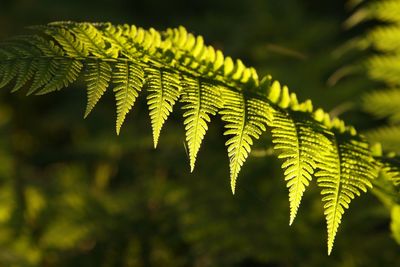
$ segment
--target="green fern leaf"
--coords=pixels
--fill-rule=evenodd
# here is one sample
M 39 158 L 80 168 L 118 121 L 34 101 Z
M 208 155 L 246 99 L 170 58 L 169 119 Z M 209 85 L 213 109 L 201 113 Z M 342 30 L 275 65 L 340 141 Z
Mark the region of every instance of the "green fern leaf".
M 182 108 L 187 111 L 183 114 L 185 119 L 184 122 L 186 133 L 186 139 L 188 146 L 190 162 L 190 168 L 192 172 L 195 165 L 196 157 L 201 145 L 203 139 L 208 128 L 207 124 L 211 121 L 211 115 L 215 115 L 222 105 L 221 98 L 221 93 L 219 87 L 217 86 L 195 78 L 184 76 L 182 79 L 182 97 L 181 102 L 186 103 Z
M 147 98 L 147 102 L 150 114 L 153 135 L 154 147 L 156 148 L 157 146 L 162 127 L 172 111 L 174 106 L 180 95 L 180 76 L 176 73 L 163 70 L 148 68 L 146 70 L 147 88 L 150 93 Z
M 130 59 L 135 58 L 134 53 L 136 51 L 133 46 L 131 39 L 136 33 L 136 28 L 134 25 L 130 26 L 131 25 L 120 25 L 116 26 L 108 24 L 103 33 L 105 40 L 110 43 L 110 46 L 119 49 L 121 55 L 123 55 Z
M 368 33 L 366 38 L 370 44 L 372 46 L 379 51 L 387 53 L 399 51 L 400 49 L 400 26 L 396 24 L 394 25 L 376 27 Z
M 49 93 L 66 87 L 75 81 L 79 75 L 83 65 L 80 61 L 74 60 L 67 61 L 63 61 L 59 63 L 59 66 L 55 72 L 54 70 L 53 76 L 40 91 L 35 94 L 41 95 Z
M 395 186 L 399 186 L 400 184 L 400 157 L 395 155 L 386 155 L 384 156 L 376 157 L 376 159 L 381 165 L 382 170 L 388 175 Z
M 276 109 L 273 117 L 272 128 L 272 141 L 274 145 L 274 149 L 279 151 L 279 158 L 286 159 L 282 165 L 289 192 L 290 214 L 289 226 L 293 223 L 300 205 L 303 194 L 312 179 L 312 176 L 317 166 L 317 163 L 323 161 L 320 151 L 325 149 L 331 145 L 327 138 L 330 134 L 329 130 L 323 123 L 323 119 L 316 120 L 312 114 L 313 108 L 310 101 L 306 101 L 302 103 L 298 103 L 297 96 L 293 93 L 289 93 L 289 89 L 285 86 L 281 87 L 280 83 L 276 81 L 269 85 L 271 80 L 267 78 L 261 81 L 261 86 L 267 85 L 267 95 L 269 100 L 279 106 L 282 109 Z M 321 110 L 317 111 L 320 117 L 324 117 L 325 113 Z
M 388 118 L 391 123 L 396 123 L 400 122 L 400 112 L 398 104 L 400 103 L 400 92 L 399 88 L 393 88 L 391 89 L 381 90 L 377 90 L 370 93 L 364 95 L 362 99 L 362 106 L 365 111 L 372 114 L 378 118 Z
M 30 43 L 40 51 L 46 57 L 41 57 L 36 54 L 36 51 L 33 55 L 33 60 L 34 74 L 33 81 L 28 91 L 27 95 L 34 93 L 39 89 L 45 85 L 49 83 L 53 76 L 57 71 L 59 69 L 60 59 L 64 54 L 63 50 L 57 45 L 52 41 L 48 41 L 41 37 L 37 36 L 31 39 L 25 38 L 26 42 Z
M 21 89 L 28 81 L 32 79 L 34 75 L 37 70 L 37 63 L 32 59 L 21 60 L 19 67 L 15 85 L 13 89 L 12 88 L 12 92 L 15 92 Z
M 51 40 L 47 40 L 41 37 L 37 36 L 33 36 L 31 39 L 25 40 L 30 43 L 31 43 L 31 45 L 37 48 L 43 55 L 44 56 L 50 58 L 60 58 L 64 56 L 64 50 L 58 45 Z M 33 55 L 33 58 L 37 58 L 41 56 L 35 52 Z
M 230 170 L 231 188 L 234 193 L 238 175 L 249 154 L 254 141 L 266 130 L 266 126 L 271 126 L 274 144 L 284 162 L 282 166 L 289 190 L 291 213 L 290 224 L 295 217 L 305 190 L 314 172 L 322 191 L 324 206 L 328 227 L 328 252 L 331 252 L 336 233 L 345 210 L 353 198 L 370 187 L 376 165 L 367 145 L 351 127 L 345 127 L 343 121 L 332 119 L 320 109 L 313 113 L 310 100 L 298 104 L 296 95 L 277 83 L 270 84 L 271 79 L 268 75 L 260 81 L 255 69 L 246 67 L 241 61 L 226 57 L 218 50 L 206 45 L 202 37 L 189 33 L 182 27 L 159 32 L 153 29 L 146 30 L 136 26 L 87 23 L 60 22 L 34 28 L 37 34 L 19 37 L 0 45 L 0 88 L 16 79 L 14 91 L 33 80 L 27 94 L 36 93 L 41 94 L 60 89 L 69 85 L 76 80 L 83 69 L 84 78 L 88 85 L 87 91 L 88 99 L 85 116 L 89 115 L 112 81 L 117 104 L 116 130 L 118 134 L 126 116 L 134 104 L 144 83 L 149 91 L 147 100 L 153 132 L 154 143 L 156 147 L 163 126 L 179 98 L 183 103 L 185 128 L 190 158 L 190 166 L 193 171 L 198 152 L 212 116 L 219 112 L 225 125 L 224 135 L 228 135 L 227 146 Z M 398 81 L 398 54 L 393 54 L 384 59 L 370 60 L 366 65 L 371 67 L 370 75 L 379 79 L 387 79 L 395 85 Z
M 360 191 L 366 192 L 368 187 L 373 187 L 371 182 L 376 176 L 376 169 L 374 168 L 373 159 L 368 148 L 368 144 L 361 140 L 357 136 L 353 136 L 346 132 L 344 133 L 335 133 L 335 138 L 331 140 L 334 146 L 326 146 L 326 149 L 320 152 L 324 155 L 325 159 L 317 164 L 320 170 L 316 172 L 317 182 L 322 189 L 321 193 L 323 197 L 321 201 L 325 202 L 324 207 L 324 213 L 326 217 L 328 233 L 328 255 L 332 251 L 334 240 L 343 215 L 346 209 L 348 209 L 351 201 L 356 196 L 360 196 Z
M 253 139 L 258 139 L 262 132 L 266 130 L 266 126 L 271 124 L 273 111 L 271 107 L 267 102 L 257 98 L 251 98 L 242 93 L 226 89 L 222 89 L 224 102 L 224 106 L 220 113 L 222 116 L 222 120 L 226 122 L 224 135 L 233 135 L 225 144 L 228 148 L 228 154 L 230 161 L 230 171 L 231 189 L 234 194 L 235 190 L 236 182 L 240 170 L 247 158 L 251 150 L 251 146 L 253 145 Z
M 87 47 L 85 47 L 81 40 L 79 38 L 75 38 L 69 31 L 63 28 L 58 28 L 50 27 L 50 28 L 46 30 L 46 33 L 53 37 L 61 46 L 67 55 L 71 57 L 77 57 L 75 58 L 83 57 L 87 57 L 89 53 Z
M 8 84 L 17 76 L 18 72 L 18 65 L 16 60 L 8 60 L 2 64 L 2 70 L 0 78 L 0 87 L 3 87 Z
M 58 61 L 56 60 L 43 59 L 39 59 L 36 64 L 36 72 L 34 76 L 33 81 L 27 93 L 27 95 L 33 94 L 34 93 L 40 88 L 49 82 L 52 77 L 57 70 L 58 68 Z
M 385 147 L 392 149 L 390 150 L 396 152 L 400 152 L 400 142 L 399 138 L 400 134 L 400 126 L 398 125 L 395 125 L 391 126 L 383 126 L 376 129 L 369 130 L 364 133 L 368 140 L 373 143 L 376 142 L 380 142 L 384 148 Z
M 5 46 L 1 49 L 0 53 L 5 60 L 0 64 L 0 87 L 3 87 L 11 82 L 15 77 L 19 76 L 19 70 L 23 68 L 24 62 L 17 60 L 16 57 L 20 54 L 25 55 L 25 49 L 20 49 L 21 43 L 15 42 L 10 41 L 3 44 Z
M 386 0 L 384 1 L 379 1 L 373 2 L 367 7 L 369 14 L 369 18 L 374 18 L 387 22 L 400 22 L 400 2 L 396 0 Z
M 109 64 L 106 62 L 98 60 L 94 62 L 88 62 L 86 66 L 85 80 L 86 80 L 88 86 L 87 91 L 88 101 L 84 117 L 86 118 L 102 96 L 106 90 L 109 85 L 112 70 Z
M 400 55 L 396 53 L 397 54 L 390 54 L 370 57 L 366 63 L 366 67 L 368 71 L 369 76 L 374 79 L 388 83 L 392 85 L 400 85 Z
M 152 55 L 152 56 L 157 52 L 161 52 L 161 36 L 159 32 L 151 28 L 147 31 L 142 28 L 131 25 L 119 25 L 115 26 L 108 24 L 105 28 L 103 32 L 104 37 L 110 44 L 110 51 L 118 52 L 122 55 L 130 59 L 134 60 L 139 58 L 144 61 L 147 61 L 149 56 Z M 164 54 L 158 54 L 157 60 L 153 57 L 152 63 L 157 65 L 157 67 L 163 67 L 163 64 L 156 64 L 156 62 L 164 60 Z
M 134 104 L 143 86 L 144 76 L 143 69 L 139 65 L 127 62 L 124 62 L 116 64 L 116 70 L 113 74 L 113 83 L 117 84 L 114 89 L 117 106 L 117 112 L 116 131 L 118 135 L 122 125 L 128 112 L 130 111 Z
M 312 180 L 312 176 L 316 168 L 316 162 L 321 161 L 321 150 L 325 149 L 321 140 L 326 139 L 327 130 L 324 126 L 302 112 L 298 112 L 294 111 L 287 113 L 280 111 L 274 112 L 272 135 L 272 140 L 274 144 L 274 148 L 280 152 L 278 157 L 285 160 L 281 167 L 284 169 L 285 180 L 289 189 L 290 219 L 289 226 L 293 223 L 300 205 L 302 197 L 306 188 Z
M 84 48 L 88 50 L 94 56 L 99 58 L 118 57 L 114 50 L 107 50 L 104 38 L 102 37 L 102 33 L 98 30 L 91 24 L 86 23 L 84 24 L 72 24 L 71 30 L 75 35 L 77 40 L 80 40 L 82 43 Z

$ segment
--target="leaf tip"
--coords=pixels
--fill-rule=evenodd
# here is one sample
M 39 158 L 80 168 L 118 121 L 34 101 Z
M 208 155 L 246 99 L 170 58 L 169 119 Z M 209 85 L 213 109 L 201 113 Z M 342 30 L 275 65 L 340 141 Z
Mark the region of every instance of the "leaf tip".
M 234 178 L 232 179 L 231 180 L 231 190 L 233 195 L 235 195 L 236 181 L 236 179 Z
M 190 172 L 193 173 L 195 165 L 193 161 L 191 159 L 190 166 Z
M 295 217 L 296 216 L 291 215 L 290 218 L 289 222 L 289 226 L 291 226 L 293 224 Z
M 88 107 L 87 107 L 84 114 L 84 119 L 86 119 L 90 113 L 91 111 L 92 110 Z
M 292 225 L 297 215 L 297 207 L 293 208 L 292 208 L 290 212 L 290 216 L 289 225 L 290 226 Z
M 154 138 L 153 141 L 153 145 L 154 149 L 156 149 L 158 145 L 158 140 Z
M 193 151 L 193 150 L 189 145 L 189 153 L 190 169 L 191 174 L 194 170 L 196 161 L 196 155 L 197 153 Z
M 26 94 L 26 96 L 31 96 L 33 93 L 34 92 L 28 91 Z M 14 93 L 13 90 L 12 93 Z
M 334 238 L 336 237 L 332 237 L 328 238 L 328 245 L 327 252 L 328 256 L 331 255 L 333 248 L 334 242 Z
M 328 256 L 331 255 L 332 249 L 333 247 L 330 243 L 328 246 Z

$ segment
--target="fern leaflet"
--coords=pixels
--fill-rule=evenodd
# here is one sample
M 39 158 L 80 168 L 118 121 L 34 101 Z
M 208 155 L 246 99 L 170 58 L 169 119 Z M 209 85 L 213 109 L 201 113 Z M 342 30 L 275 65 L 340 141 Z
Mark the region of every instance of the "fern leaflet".
M 315 173 L 318 184 L 322 189 L 321 193 L 323 197 L 321 201 L 325 202 L 324 207 L 326 217 L 328 232 L 328 254 L 331 253 L 335 237 L 343 215 L 346 209 L 348 209 L 351 201 L 356 195 L 360 197 L 360 191 L 366 192 L 368 187 L 373 187 L 371 182 L 376 176 L 376 171 L 372 163 L 373 159 L 368 149 L 368 144 L 349 133 L 339 133 L 335 132 L 335 137 L 330 141 L 335 145 L 328 149 L 323 150 L 324 159 L 317 166 L 321 169 Z
M 365 132 L 366 137 L 372 142 L 377 142 L 379 141 L 382 145 L 384 147 L 390 147 L 391 151 L 398 153 L 400 152 L 400 145 L 399 141 L 400 131 L 400 126 L 398 125 L 395 125 L 391 126 L 383 126 L 376 129 L 369 130 Z
M 367 94 L 363 96 L 362 101 L 362 105 L 364 110 L 372 114 L 378 118 L 384 118 L 388 117 L 391 123 L 396 123 L 400 122 L 400 112 L 398 108 L 398 103 L 400 103 L 400 90 L 397 88 L 391 88 L 393 89 L 381 90 L 377 90 Z
M 324 134 L 326 130 L 323 126 L 301 112 L 294 111 L 286 114 L 282 112 L 275 112 L 274 115 L 272 135 L 275 150 L 281 151 L 278 157 L 285 160 L 281 167 L 284 169 L 285 180 L 289 189 L 290 215 L 290 225 L 292 224 L 296 216 L 304 191 L 311 181 L 315 170 L 317 162 L 322 161 L 320 151 L 326 148 L 320 142 L 326 138 Z
M 272 110 L 268 102 L 260 100 L 256 98 L 248 98 L 244 93 L 223 89 L 224 108 L 219 112 L 222 116 L 222 120 L 226 122 L 224 135 L 233 135 L 225 144 L 228 150 L 228 154 L 230 161 L 230 173 L 231 189 L 233 193 L 235 192 L 236 180 L 243 164 L 247 158 L 251 150 L 251 146 L 253 145 L 253 139 L 258 139 L 261 134 L 266 130 L 266 125 L 271 124 L 272 114 Z
M 376 157 L 381 166 L 382 170 L 390 177 L 390 179 L 395 186 L 399 186 L 400 184 L 400 157 L 392 154 L 388 154 L 390 155 L 387 155 Z
M 187 110 L 183 115 L 185 119 L 184 122 L 186 133 L 186 140 L 188 144 L 190 163 L 190 168 L 192 172 L 195 165 L 196 157 L 201 145 L 203 139 L 208 128 L 207 124 L 211 121 L 210 116 L 215 114 L 222 105 L 221 99 L 221 95 L 219 87 L 207 83 L 199 79 L 184 76 L 182 80 L 182 102 L 187 104 L 183 106 L 183 110 Z
M 92 110 L 104 93 L 109 85 L 111 77 L 112 70 L 110 66 L 107 62 L 96 60 L 96 61 L 87 63 L 87 67 L 85 75 L 85 79 L 88 85 L 87 92 L 88 101 L 84 117 L 86 118 Z
M 116 131 L 118 135 L 122 125 L 124 121 L 127 114 L 133 106 L 143 86 L 144 77 L 144 73 L 143 69 L 139 66 L 134 64 L 128 64 L 128 62 L 123 62 L 116 64 L 116 70 L 113 74 L 113 83 L 117 85 L 114 89 L 117 106 L 117 110 Z
M 161 131 L 161 130 L 165 122 L 172 111 L 174 106 L 180 95 L 180 76 L 173 72 L 162 70 L 154 69 L 148 68 L 150 69 L 146 69 L 147 81 L 147 87 L 150 93 L 147 98 L 150 115 L 153 134 L 154 146 L 156 149 Z
M 70 60 L 68 61 L 64 61 L 60 62 L 58 68 L 52 73 L 52 77 L 41 90 L 36 93 L 38 94 L 46 94 L 53 91 L 59 90 L 69 85 L 76 80 L 79 75 L 83 65 L 80 61 L 74 60 Z

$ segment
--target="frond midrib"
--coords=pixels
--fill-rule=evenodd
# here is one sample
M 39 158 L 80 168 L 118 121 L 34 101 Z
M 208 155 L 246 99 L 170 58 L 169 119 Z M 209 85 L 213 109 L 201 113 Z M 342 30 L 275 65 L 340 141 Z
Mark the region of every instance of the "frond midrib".
M 156 122 L 157 124 L 155 128 L 156 130 L 157 128 L 157 136 L 155 136 L 155 140 L 157 140 L 154 144 L 155 148 L 156 147 L 158 142 L 159 136 L 161 130 L 162 124 L 163 126 L 162 120 L 162 116 L 163 106 L 162 104 L 164 100 L 164 83 L 162 82 L 163 78 L 163 72 L 161 69 L 159 79 L 159 83 L 161 87 L 161 90 L 159 90 L 160 94 L 160 104 L 157 105 L 157 118 Z
M 240 168 L 239 159 L 241 154 L 240 151 L 242 147 L 244 131 L 245 129 L 247 112 L 245 96 L 243 93 L 243 98 L 241 98 L 242 115 L 240 129 L 239 142 L 236 148 L 235 149 L 235 154 L 236 156 L 234 157 L 235 161 L 234 168 L 232 171 L 233 177 L 232 175 L 231 188 L 232 192 L 234 193 L 235 191 L 237 176 L 239 172 Z
M 199 120 L 201 120 L 200 116 L 202 103 L 201 84 L 201 80 L 199 79 L 196 84 L 196 92 L 197 100 L 195 106 L 196 113 L 195 120 L 195 128 L 194 132 L 193 139 L 192 141 L 196 141 L 195 142 L 193 145 L 193 147 L 190 152 L 192 154 L 193 154 L 195 158 L 199 149 L 198 146 L 198 144 L 196 142 L 198 139 L 199 134 L 198 131 L 199 125 L 200 127 Z M 194 168 L 194 162 L 190 164 L 191 166 L 191 172 L 193 172 Z M 191 160 L 193 156 L 191 154 Z
M 181 66 L 177 67 L 172 66 L 168 66 L 164 63 L 152 59 L 146 58 L 146 61 L 142 61 L 134 57 L 130 58 L 117 58 L 109 57 L 101 58 L 94 56 L 81 57 L 63 56 L 44 56 L 26 56 L 1 59 L 1 62 L 5 62 L 19 60 L 33 60 L 38 59 L 61 60 L 75 60 L 83 62 L 86 61 L 101 61 L 110 63 L 127 62 L 138 64 L 144 68 L 151 66 L 158 69 L 164 69 L 174 73 L 194 78 L 201 78 L 205 82 L 225 87 L 232 91 L 236 92 L 243 93 L 246 86 L 245 84 L 237 83 L 233 81 L 221 81 L 215 77 L 224 77 L 223 75 L 217 74 L 208 76 L 204 76 L 192 70 L 185 68 Z M 245 91 L 246 95 L 253 98 L 259 99 L 271 105 L 276 107 L 277 106 L 267 98 L 266 94 L 255 90 L 251 90 L 249 91 Z
M 297 179 L 300 180 L 296 183 L 295 192 L 295 196 L 296 200 L 295 203 L 300 203 L 299 196 L 298 191 L 299 193 L 300 187 L 300 186 L 302 183 L 300 157 L 301 152 L 300 150 L 300 146 L 299 141 L 300 143 L 299 134 L 298 135 L 299 130 L 298 125 L 293 121 L 295 123 L 293 123 L 295 127 L 296 140 L 297 140 L 296 144 L 297 158 L 296 162 L 297 168 Z M 294 214 L 291 213 L 289 225 L 291 225 L 293 222 L 297 213 L 299 207 L 297 206 L 293 208 L 295 209 Z
M 334 210 L 332 220 L 332 226 L 329 231 L 327 236 L 331 239 L 329 243 L 328 244 L 328 254 L 330 254 L 333 246 L 333 242 L 336 234 L 335 230 L 338 231 L 335 228 L 337 217 L 336 215 L 338 211 L 338 206 L 340 206 L 339 200 L 340 198 L 339 193 L 342 186 L 341 179 L 342 172 L 340 150 L 339 145 L 336 139 L 333 140 L 334 144 L 334 147 L 337 152 L 333 154 L 336 156 L 336 170 L 338 170 L 337 177 L 336 176 L 337 185 L 335 191 L 335 195 Z M 341 213 L 340 216 L 342 215 Z
M 127 71 L 125 73 L 126 77 L 125 75 L 125 80 L 127 81 L 124 85 L 124 109 L 126 109 L 127 103 L 127 97 L 129 94 L 129 90 L 131 90 L 131 88 L 129 87 L 131 72 L 129 69 L 129 65 L 127 63 L 126 69 L 127 67 Z
M 106 52 L 105 54 L 105 49 L 101 48 L 97 43 L 93 41 L 91 37 L 88 35 L 86 31 L 82 31 L 81 28 L 78 28 L 83 35 L 85 35 L 85 36 L 89 41 L 97 50 L 96 52 L 100 52 L 106 59 L 108 56 Z

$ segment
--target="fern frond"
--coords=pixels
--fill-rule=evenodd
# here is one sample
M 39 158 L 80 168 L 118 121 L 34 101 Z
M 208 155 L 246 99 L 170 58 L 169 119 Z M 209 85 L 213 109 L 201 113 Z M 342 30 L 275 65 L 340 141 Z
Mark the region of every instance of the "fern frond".
M 367 30 L 366 34 L 360 37 L 364 45 L 357 48 L 361 50 L 373 51 L 373 55 L 366 58 L 365 71 L 373 81 L 374 80 L 384 84 L 384 89 L 369 92 L 362 97 L 362 108 L 367 112 L 379 118 L 387 119 L 387 125 L 366 131 L 365 134 L 370 142 L 381 142 L 373 146 L 375 147 L 373 152 L 375 163 L 386 175 L 382 175 L 376 184 L 378 188 L 375 192 L 379 199 L 392 209 L 392 230 L 395 236 L 398 237 L 397 224 L 398 218 L 397 214 L 398 208 L 394 203 L 398 202 L 398 190 L 389 183 L 391 182 L 397 187 L 400 183 L 400 158 L 393 153 L 383 154 L 381 145 L 397 152 L 400 152 L 400 128 L 399 124 L 400 120 L 400 114 L 399 110 L 400 100 L 400 66 L 399 62 L 400 58 L 400 1 L 396 0 L 381 0 L 379 1 L 372 1 L 363 7 L 356 14 L 362 12 L 368 15 L 362 21 L 373 19 L 375 24 L 378 21 L 379 25 Z M 389 178 L 389 182 L 384 180 Z
M 400 157 L 393 154 L 394 155 L 389 154 L 384 156 L 376 157 L 376 159 L 381 165 L 382 170 L 388 175 L 395 186 L 399 186 L 400 184 Z
M 183 114 L 185 119 L 184 122 L 186 133 L 186 139 L 188 146 L 190 162 L 190 168 L 193 172 L 197 155 L 206 132 L 208 129 L 207 123 L 211 122 L 211 116 L 215 115 L 222 106 L 220 87 L 206 82 L 200 79 L 184 76 L 182 77 L 182 102 L 186 103 L 182 108 L 187 111 Z
M 25 38 L 26 42 L 30 43 L 33 47 L 38 49 L 39 50 L 41 54 L 39 54 L 34 50 L 30 53 L 30 57 L 34 58 L 34 59 L 41 56 L 47 58 L 61 58 L 65 55 L 66 51 L 65 52 L 65 47 L 62 48 L 52 40 L 48 40 L 42 37 L 36 35 L 34 36 Z
M 212 77 L 213 80 L 220 81 L 225 85 L 241 87 L 246 84 L 253 87 L 259 85 L 258 75 L 254 68 L 247 68 L 240 59 L 235 62 L 229 57 L 225 57 L 221 51 L 215 49 L 211 46 L 206 46 L 201 35 L 196 37 L 192 34 L 187 32 L 183 26 L 175 29 L 168 29 L 164 32 L 165 38 L 165 45 L 168 52 L 172 52 L 174 56 L 174 60 L 178 61 L 177 67 L 199 74 L 205 77 Z
M 110 65 L 106 62 L 98 60 L 87 63 L 85 73 L 85 79 L 87 83 L 87 93 L 88 101 L 84 117 L 86 118 L 92 110 L 107 89 L 111 78 L 111 74 L 112 70 Z
M 3 87 L 8 84 L 17 76 L 18 70 L 18 66 L 16 61 L 14 60 L 9 60 L 3 63 L 2 64 L 0 80 L 0 87 Z
M 385 0 L 383 1 L 379 1 L 373 2 L 369 5 L 367 5 L 366 10 L 368 10 L 369 15 L 368 18 L 373 19 L 377 19 L 381 21 L 388 22 L 393 22 L 397 23 L 400 22 L 400 2 L 396 0 Z
M 20 60 L 16 60 L 17 55 L 22 55 L 26 57 L 30 54 L 29 50 L 32 50 L 27 44 L 20 42 L 22 40 L 13 40 L 2 44 L 5 46 L 0 50 L 2 57 L 8 59 L 1 63 L 0 64 L 0 85 L 4 86 L 9 83 L 15 78 L 15 84 L 12 92 L 18 91 L 25 83 L 31 79 L 34 73 L 35 66 L 35 62 L 30 58 L 25 58 Z
M 230 171 L 231 189 L 234 194 L 235 191 L 236 181 L 241 168 L 250 153 L 253 143 L 253 139 L 258 139 L 261 134 L 266 130 L 266 126 L 271 124 L 273 111 L 268 102 L 255 98 L 250 98 L 244 93 L 223 89 L 222 94 L 224 101 L 224 107 L 220 112 L 222 120 L 226 122 L 224 135 L 230 135 L 232 136 L 225 144 L 228 150 L 228 154 L 230 161 Z
M 38 59 L 36 63 L 36 72 L 33 78 L 33 81 L 27 93 L 27 95 L 33 94 L 34 93 L 42 87 L 49 82 L 55 72 L 56 72 L 58 64 L 57 60 L 45 59 Z
M 270 87 L 268 91 L 268 98 L 274 103 L 284 110 L 275 110 L 272 126 L 272 141 L 274 144 L 274 149 L 279 151 L 278 157 L 285 160 L 282 166 L 289 191 L 290 215 L 289 226 L 293 223 L 300 205 L 302 197 L 306 188 L 309 184 L 316 169 L 325 159 L 321 151 L 328 150 L 332 150 L 332 144 L 327 137 L 332 137 L 332 133 L 328 130 L 327 126 L 331 127 L 331 121 L 321 109 L 312 114 L 313 108 L 310 102 L 298 103 L 297 97 L 294 93 L 290 94 L 286 86 L 282 87 L 276 80 Z
M 150 68 L 145 70 L 146 73 L 147 87 L 150 93 L 147 98 L 150 115 L 153 134 L 154 147 L 156 148 L 157 146 L 162 127 L 172 111 L 174 106 L 180 95 L 180 76 L 175 73 L 160 69 L 154 69 Z
M 29 94 L 34 93 L 43 94 L 69 86 L 82 73 L 87 86 L 88 101 L 85 116 L 86 118 L 112 82 L 114 89 L 117 109 L 116 130 L 118 134 L 126 116 L 133 106 L 143 87 L 148 90 L 147 103 L 150 115 L 154 142 L 156 147 L 163 126 L 178 100 L 183 103 L 184 123 L 190 158 L 190 169 L 194 168 L 196 158 L 212 116 L 217 114 L 221 115 L 228 138 L 226 142 L 229 160 L 231 187 L 234 193 L 238 175 L 251 150 L 253 143 L 269 126 L 273 128 L 272 133 L 274 146 L 284 161 L 282 166 L 289 190 L 290 210 L 290 224 L 294 220 L 303 195 L 314 174 L 321 188 L 328 227 L 328 252 L 331 252 L 334 239 L 345 209 L 356 195 L 370 187 L 376 165 L 367 144 L 353 129 L 337 119 L 331 120 L 328 114 L 320 109 L 314 112 L 310 99 L 299 104 L 295 94 L 276 82 L 271 84 L 271 79 L 268 75 L 260 81 L 254 68 L 246 67 L 242 61 L 224 57 L 223 53 L 205 44 L 203 38 L 189 33 L 182 27 L 159 32 L 153 29 L 146 30 L 137 26 L 87 23 L 60 22 L 34 28 L 36 34 L 16 38 L 0 45 L 0 88 L 15 80 L 14 92 L 30 82 Z M 397 82 L 395 66 L 390 65 L 395 57 L 386 62 L 377 64 L 373 73 L 376 77 L 393 76 L 393 82 Z
M 118 49 L 120 54 L 130 59 L 135 58 L 135 54 L 136 50 L 132 41 L 132 37 L 136 35 L 136 26 L 132 25 L 118 25 L 116 26 L 109 24 L 105 28 L 103 32 L 104 39 L 110 44 L 110 46 Z
M 400 85 L 400 54 L 388 54 L 386 55 L 373 56 L 368 59 L 366 63 L 366 67 L 369 75 L 372 79 L 385 82 L 392 86 Z
M 322 144 L 330 145 L 330 143 L 320 141 L 326 139 L 325 135 L 327 131 L 325 127 L 303 112 L 294 111 L 290 112 L 284 112 L 275 112 L 274 115 L 272 134 L 272 141 L 274 144 L 274 149 L 280 152 L 277 157 L 285 160 L 281 167 L 284 169 L 285 180 L 289 189 L 290 215 L 289 225 L 292 224 L 296 216 L 304 191 L 311 181 L 317 166 L 317 162 L 323 161 L 321 154 L 322 150 L 327 149 Z
M 92 25 L 93 24 L 86 23 L 84 24 L 73 24 L 72 27 L 69 27 L 75 35 L 76 40 L 80 40 L 82 42 L 82 46 L 90 53 L 94 56 L 100 58 L 116 58 L 118 54 L 117 50 L 112 49 L 112 47 L 108 48 L 107 49 L 106 44 L 101 32 Z
M 130 111 L 134 104 L 143 86 L 144 76 L 144 71 L 139 65 L 131 64 L 127 62 L 123 62 L 116 64 L 116 70 L 113 74 L 113 83 L 117 85 L 114 89 L 117 106 L 117 110 L 116 131 L 118 135 L 122 125 L 128 112 Z
M 50 35 L 60 44 L 62 48 L 68 56 L 73 57 L 87 57 L 89 54 L 87 47 L 85 46 L 84 45 L 80 39 L 75 37 L 72 33 L 67 30 L 63 28 L 57 27 L 58 28 L 52 27 L 49 28 L 45 30 L 45 32 Z
M 166 44 L 167 43 L 162 44 L 160 33 L 151 28 L 151 29 L 147 31 L 142 28 L 127 24 L 115 26 L 107 23 L 102 31 L 105 39 L 110 45 L 110 50 L 119 51 L 120 54 L 130 59 L 135 59 L 139 58 L 144 61 L 148 60 L 147 56 L 160 52 L 158 60 L 152 61 L 155 63 L 163 58 L 162 54 L 170 48 L 170 43 Z M 160 68 L 164 64 L 157 64 Z
M 369 32 L 365 38 L 375 49 L 386 53 L 395 52 L 400 50 L 400 25 L 387 25 L 385 26 L 380 26 L 373 29 Z
M 37 62 L 31 59 L 26 59 L 28 60 L 21 61 L 19 66 L 15 84 L 13 90 L 12 88 L 12 92 L 15 92 L 21 89 L 28 81 L 32 79 L 37 69 Z
M 320 153 L 326 158 L 317 165 L 321 169 L 314 174 L 317 178 L 318 186 L 322 188 L 321 193 L 323 197 L 321 201 L 325 202 L 324 207 L 324 213 L 326 217 L 328 232 L 328 254 L 331 253 L 335 237 L 346 208 L 347 210 L 351 201 L 356 196 L 360 196 L 361 191 L 366 192 L 368 187 L 372 187 L 371 181 L 377 176 L 375 167 L 374 169 L 373 159 L 367 143 L 359 138 L 348 133 L 335 132 L 334 136 L 331 140 L 333 146 L 328 147 Z
M 388 23 L 393 23 L 400 22 L 400 3 L 396 0 L 378 0 L 374 1 L 371 1 L 357 10 L 357 11 L 353 13 L 351 17 L 346 20 L 345 25 L 349 28 L 359 24 L 366 21 L 373 20 L 377 20 Z
M 391 123 L 396 123 L 400 122 L 400 112 L 399 108 L 400 98 L 400 90 L 397 88 L 392 88 L 390 89 L 380 90 L 376 90 L 366 94 L 362 98 L 362 106 L 364 110 L 371 114 L 372 114 L 378 118 L 389 118 Z
M 390 125 L 388 126 L 384 126 L 364 132 L 365 135 L 369 141 L 373 143 L 376 142 L 380 142 L 384 148 L 385 147 L 390 148 L 391 150 L 396 152 L 400 152 L 400 142 L 399 138 L 400 134 L 400 126 L 396 125 Z
M 381 0 L 379 1 L 372 1 L 359 9 L 349 20 L 353 20 L 353 17 L 360 18 L 357 23 L 369 20 L 376 20 L 381 23 L 373 28 L 368 30 L 364 35 L 356 38 L 358 45 L 353 47 L 359 50 L 365 50 L 369 48 L 374 49 L 375 53 L 367 58 L 366 62 L 361 63 L 364 65 L 366 71 L 372 79 L 382 81 L 389 84 L 391 86 L 395 86 L 400 84 L 399 76 L 400 72 L 399 57 L 400 48 L 399 44 L 400 38 L 400 2 L 397 0 Z
M 82 69 L 83 65 L 80 61 L 74 60 L 70 60 L 68 61 L 64 61 L 60 62 L 57 69 L 52 73 L 52 77 L 44 86 L 41 90 L 37 92 L 38 95 L 45 94 L 54 91 L 59 90 L 69 85 L 75 81 L 78 77 Z

